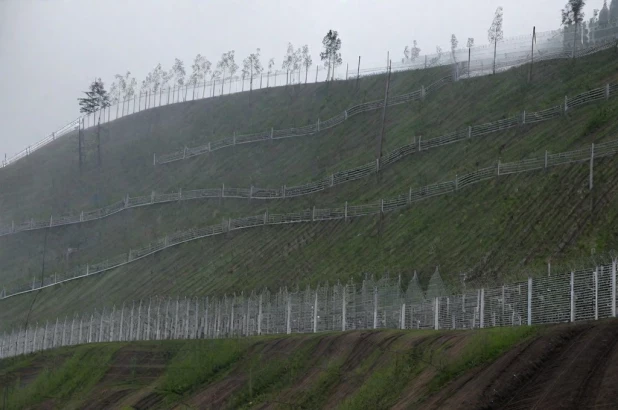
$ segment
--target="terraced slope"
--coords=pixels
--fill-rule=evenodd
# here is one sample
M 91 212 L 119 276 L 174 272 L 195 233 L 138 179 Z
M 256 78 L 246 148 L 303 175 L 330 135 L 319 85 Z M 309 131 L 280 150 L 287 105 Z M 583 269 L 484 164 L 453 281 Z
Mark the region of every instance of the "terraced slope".
M 210 408 L 261 408 L 413 409 L 544 408 L 610 408 L 617 399 L 613 383 L 618 375 L 618 322 L 612 321 L 543 327 L 501 328 L 459 332 L 376 331 L 282 337 L 264 337 L 235 340 L 123 343 L 80 346 L 0 361 L 0 397 L 6 408 Z
M 594 192 L 587 191 L 588 166 L 577 165 L 535 174 L 504 177 L 443 198 L 431 199 L 409 210 L 384 217 L 286 227 L 267 227 L 187 244 L 109 273 L 41 292 L 34 303 L 32 321 L 71 313 L 79 306 L 102 306 L 152 294 L 197 294 L 242 291 L 264 286 L 301 285 L 308 282 L 344 280 L 368 270 L 378 274 L 388 270 L 408 275 L 416 268 L 427 278 L 438 264 L 451 284 L 458 284 L 458 272 L 469 268 L 476 277 L 501 277 L 507 271 L 539 268 L 549 256 L 558 261 L 579 260 L 592 252 L 603 253 L 616 247 L 614 195 L 616 178 L 613 158 L 597 162 Z M 382 176 L 358 181 L 309 197 L 270 202 L 229 200 L 205 202 L 187 202 L 130 210 L 101 221 L 43 231 L 27 232 L 0 238 L 0 280 L 14 282 L 41 276 L 43 258 L 46 274 L 114 256 L 178 229 L 216 222 L 228 217 L 271 211 L 338 205 L 345 201 L 370 201 L 494 163 L 498 158 L 508 161 L 585 146 L 618 136 L 616 124 L 611 119 L 617 102 L 578 109 L 564 119 L 459 143 L 413 156 L 387 170 Z M 160 149 L 157 140 L 150 141 L 145 133 L 112 143 L 99 178 L 119 197 L 143 178 L 146 186 L 191 188 L 227 184 L 274 184 L 302 181 L 332 170 L 332 164 L 354 165 L 373 157 L 379 116 L 379 112 L 346 123 L 334 133 L 256 146 L 237 147 L 237 150 L 153 168 L 146 150 Z M 526 85 L 524 68 L 493 77 L 463 81 L 448 87 L 424 103 L 389 108 L 386 143 L 393 147 L 409 141 L 410 136 L 431 128 L 436 135 L 468 124 L 494 120 L 501 115 L 558 104 L 565 93 L 577 93 L 616 80 L 615 55 L 608 52 L 575 62 L 544 63 L 532 85 Z M 2 327 L 23 319 L 35 295 L 0 302 Z M 41 199 L 30 203 L 18 212 L 36 212 L 47 204 L 63 202 L 62 198 L 26 181 L 19 189 Z M 71 168 L 57 157 L 45 163 L 25 162 L 23 167 L 62 173 Z M 91 190 L 66 188 L 67 195 L 92 206 Z M 93 170 L 82 177 L 85 184 L 93 183 Z M 175 136 L 168 135 L 165 143 L 173 145 Z M 0 176 L 16 180 L 16 173 Z

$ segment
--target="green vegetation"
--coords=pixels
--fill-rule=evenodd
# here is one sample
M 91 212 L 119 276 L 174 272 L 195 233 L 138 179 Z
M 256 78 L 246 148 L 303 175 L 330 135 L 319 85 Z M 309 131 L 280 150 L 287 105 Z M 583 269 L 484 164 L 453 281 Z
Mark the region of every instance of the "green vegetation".
M 13 390 L 7 401 L 8 408 L 19 409 L 46 402 L 57 406 L 61 405 L 65 408 L 72 407 L 79 407 L 79 403 L 84 400 L 87 394 L 106 372 L 113 355 L 121 346 L 120 344 L 98 344 L 93 346 L 80 346 L 72 349 L 72 355 L 67 360 L 53 361 L 51 366 L 43 370 L 33 382 L 23 388 L 19 388 L 19 378 L 16 382 L 17 388 Z M 49 353 L 44 351 L 43 355 Z
M 232 339 L 230 340 L 199 340 L 187 342 L 170 342 L 170 348 L 177 351 L 167 368 L 161 382 L 160 390 L 166 393 L 171 401 L 176 401 L 184 395 L 195 390 L 201 386 L 212 382 L 215 378 L 223 376 L 243 355 L 252 342 L 246 339 Z
M 356 393 L 342 403 L 338 408 L 343 410 L 362 409 L 387 409 L 392 407 L 399 397 L 403 389 L 422 371 L 432 364 L 429 357 L 433 352 L 429 346 L 439 335 L 431 337 L 407 351 L 387 351 L 390 358 L 386 364 L 370 372 L 365 381 Z
M 475 332 L 470 341 L 454 360 L 449 362 L 445 367 L 441 368 L 438 373 L 431 381 L 429 387 L 429 393 L 434 393 L 438 391 L 442 388 L 449 382 L 460 376 L 469 370 L 494 361 L 503 354 L 509 350 L 515 345 L 529 338 L 536 337 L 539 333 L 539 327 L 534 327 L 523 326 L 521 327 L 505 327 L 493 328 Z
M 484 182 L 448 196 L 426 200 L 398 213 L 352 220 L 247 229 L 182 245 L 107 273 L 0 302 L 0 331 L 23 322 L 33 301 L 31 320 L 41 323 L 62 316 L 149 296 L 212 295 L 284 286 L 292 287 L 363 277 L 364 273 L 401 275 L 404 284 L 417 269 L 424 284 L 438 265 L 447 284 L 456 291 L 460 285 L 459 271 L 469 270 L 468 278 L 479 282 L 510 280 L 545 270 L 548 257 L 555 268 L 616 249 L 618 240 L 615 230 L 618 177 L 615 158 L 595 161 L 595 190 L 587 190 L 588 164 L 579 164 Z M 359 90 L 344 82 L 297 88 L 281 88 L 159 108 L 110 123 L 101 171 L 90 169 L 77 176 L 71 137 L 60 140 L 0 173 L 0 184 L 13 194 L 0 197 L 5 219 L 100 206 L 120 198 L 128 192 L 168 191 L 213 186 L 271 186 L 305 181 L 343 167 L 373 160 L 380 113 L 363 114 L 322 135 L 244 146 L 161 167 L 152 167 L 152 153 L 205 142 L 204 129 L 217 128 L 216 136 L 228 135 L 235 128 L 249 132 L 267 128 L 278 118 L 281 128 L 329 116 L 358 101 L 381 98 L 384 78 L 374 77 L 362 81 Z M 229 200 L 183 202 L 130 210 L 97 222 L 0 237 L 0 284 L 26 283 L 43 274 L 69 270 L 125 252 L 177 230 L 220 222 L 222 218 L 244 215 L 342 205 L 346 201 L 362 203 L 406 192 L 410 188 L 446 179 L 500 161 L 512 161 L 582 147 L 616 138 L 618 125 L 608 119 L 618 106 L 618 99 L 572 111 L 566 118 L 463 142 L 414 155 L 387 170 L 379 177 L 356 181 L 316 195 L 274 202 Z M 534 82 L 529 85 L 525 66 L 499 75 L 467 80 L 448 86 L 423 103 L 403 104 L 387 111 L 386 147 L 392 148 L 408 142 L 413 135 L 435 136 L 469 123 L 481 123 L 526 109 L 541 109 L 560 102 L 564 96 L 616 81 L 615 53 L 602 52 L 576 62 L 560 61 L 539 63 Z M 442 71 L 405 72 L 393 82 L 393 94 L 410 91 L 441 77 Z

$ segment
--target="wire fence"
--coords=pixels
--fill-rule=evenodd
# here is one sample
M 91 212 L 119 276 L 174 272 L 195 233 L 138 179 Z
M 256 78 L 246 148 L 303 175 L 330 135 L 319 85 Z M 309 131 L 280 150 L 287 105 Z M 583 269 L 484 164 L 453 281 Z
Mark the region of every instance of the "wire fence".
M 507 130 L 516 127 L 560 118 L 570 110 L 587 104 L 608 100 L 618 95 L 618 84 L 606 84 L 605 86 L 582 93 L 570 98 L 566 96 L 563 103 L 537 112 L 523 111 L 515 115 L 492 122 L 466 127 L 429 139 L 415 138 L 413 142 L 397 148 L 385 154 L 382 158 L 351 169 L 335 172 L 318 180 L 295 186 L 284 186 L 276 188 L 263 188 L 252 186 L 245 188 L 226 187 L 189 190 L 180 190 L 174 193 L 158 193 L 154 191 L 149 195 L 131 197 L 128 193 L 122 200 L 94 210 L 78 212 L 36 220 L 32 218 L 22 222 L 7 224 L 0 227 L 0 236 L 27 231 L 87 222 L 107 217 L 127 209 L 158 204 L 188 200 L 214 198 L 237 198 L 262 200 L 281 199 L 313 194 L 349 182 L 368 177 L 382 171 L 387 167 L 394 164 L 409 155 L 461 141 Z M 437 83 L 445 84 L 450 77 L 446 77 Z
M 384 108 L 384 100 L 377 100 L 352 106 L 339 114 L 325 121 L 318 119 L 316 123 L 304 127 L 275 130 L 274 128 L 259 133 L 245 134 L 238 134 L 192 148 L 185 147 L 175 152 L 159 155 L 153 154 L 153 165 L 162 164 L 183 160 L 229 147 L 242 144 L 261 142 L 294 137 L 313 135 L 340 125 L 352 116 L 365 112 Z M 452 81 L 490 74 L 495 70 L 493 64 L 486 68 L 484 60 L 477 60 L 469 64 L 456 64 L 454 74 L 440 79 L 429 86 L 413 92 L 389 98 L 386 103 L 387 107 L 403 103 L 422 100 L 429 94 L 433 93 Z M 500 72 L 516 66 L 524 65 L 532 60 L 530 50 L 527 55 L 515 57 L 511 53 L 509 58 L 496 62 L 495 71 Z M 540 61 L 573 57 L 571 50 L 561 50 L 548 51 L 536 56 L 535 60 Z M 613 47 L 615 43 L 607 42 L 579 50 L 574 57 L 582 57 Z M 422 65 L 404 65 L 392 71 L 423 69 Z
M 176 245 L 199 239 L 223 234 L 237 230 L 270 225 L 316 222 L 334 220 L 342 220 L 371 215 L 378 215 L 410 207 L 412 204 L 431 197 L 455 193 L 468 186 L 487 180 L 506 175 L 542 170 L 561 165 L 577 163 L 590 163 L 590 185 L 592 189 L 594 160 L 618 154 L 618 140 L 606 142 L 592 145 L 588 148 L 553 154 L 546 152 L 543 157 L 525 159 L 520 161 L 505 163 L 498 162 L 494 165 L 463 175 L 456 175 L 454 179 L 417 188 L 410 187 L 408 191 L 391 198 L 382 199 L 372 203 L 358 204 L 345 203 L 335 208 L 314 208 L 279 214 L 274 214 L 267 211 L 261 214 L 226 220 L 214 225 L 180 231 L 156 240 L 139 249 L 132 249 L 127 252 L 97 263 L 79 266 L 68 272 L 54 274 L 42 279 L 33 278 L 31 282 L 4 287 L 0 294 L 0 299 L 4 299 L 98 274 L 133 262 Z
M 157 90 L 140 92 L 126 97 L 119 101 L 114 101 L 107 109 L 79 117 L 43 139 L 12 156 L 1 161 L 0 168 L 10 165 L 75 129 L 81 124 L 86 128 L 94 126 L 99 119 L 103 124 L 145 110 L 165 105 L 225 95 L 226 87 L 228 93 L 300 83 L 315 83 L 328 81 L 326 69 L 316 66 L 314 75 L 313 68 L 302 68 L 294 72 L 269 72 L 257 78 L 244 78 L 237 76 L 227 78 L 167 87 L 163 85 Z M 562 29 L 536 33 L 537 43 L 534 49 L 527 50 L 531 40 L 531 35 L 517 36 L 505 39 L 497 44 L 495 66 L 497 72 L 527 63 L 533 59 L 539 61 L 557 58 L 572 58 L 570 50 L 564 48 L 562 40 Z M 494 70 L 493 44 L 474 46 L 469 54 L 475 58 L 468 60 L 468 49 L 458 49 L 454 53 L 448 52 L 423 55 L 411 62 L 395 62 L 392 67 L 393 71 L 404 71 L 451 65 L 458 62 L 468 68 L 467 77 L 491 74 Z M 385 73 L 388 65 L 361 69 L 360 59 L 354 76 L 354 65 L 347 64 L 344 75 L 342 65 L 334 79 L 343 80 Z M 605 40 L 588 47 L 584 47 L 576 52 L 576 57 L 582 57 L 612 46 L 611 42 Z
M 452 292 L 447 289 L 437 269 L 432 276 L 426 289 L 422 289 L 416 272 L 406 287 L 400 278 L 384 277 L 378 280 L 367 276 L 361 283 L 349 282 L 290 290 L 283 288 L 277 292 L 265 291 L 219 297 L 151 298 L 69 317 L 59 318 L 43 326 L 35 325 L 6 332 L 0 338 L 0 359 L 59 347 L 90 343 L 125 341 L 232 338 L 262 335 L 310 333 L 367 329 L 408 329 L 463 330 L 495 327 L 536 325 L 616 318 L 616 280 L 617 260 L 608 263 L 551 276 L 527 279 L 501 285 Z

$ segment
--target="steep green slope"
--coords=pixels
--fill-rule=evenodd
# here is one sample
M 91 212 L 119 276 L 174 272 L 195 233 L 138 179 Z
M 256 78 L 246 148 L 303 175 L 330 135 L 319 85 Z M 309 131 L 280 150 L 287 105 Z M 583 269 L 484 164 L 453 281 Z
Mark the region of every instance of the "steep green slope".
M 153 294 L 202 294 L 249 290 L 263 286 L 302 285 L 309 282 L 343 280 L 366 271 L 411 273 L 416 268 L 426 276 L 439 264 L 447 280 L 457 284 L 457 272 L 471 268 L 473 276 L 503 276 L 505 267 L 536 269 L 550 257 L 559 260 L 578 260 L 589 255 L 593 247 L 598 254 L 616 248 L 616 235 L 611 225 L 615 220 L 615 159 L 605 159 L 597 162 L 596 188 L 591 194 L 587 189 L 587 165 L 575 165 L 527 175 L 511 176 L 474 186 L 456 194 L 429 200 L 379 221 L 373 216 L 351 221 L 268 227 L 241 231 L 185 244 L 108 273 L 0 302 L 0 317 L 4 329 L 24 317 L 35 296 L 32 320 L 42 320 L 85 307 L 103 306 Z M 618 128 L 611 118 L 618 104 L 613 101 L 583 108 L 562 119 L 463 142 L 414 155 L 386 170 L 382 176 L 349 183 L 313 196 L 272 202 L 234 200 L 185 202 L 130 210 L 97 222 L 0 237 L 0 281 L 10 284 L 41 276 L 45 259 L 45 275 L 104 259 L 179 229 L 219 222 L 223 218 L 260 213 L 268 207 L 271 212 L 338 205 L 347 200 L 356 203 L 370 201 L 492 164 L 498 159 L 508 161 L 585 146 L 617 136 Z M 134 194 L 145 186 L 167 189 L 250 184 L 262 185 L 302 182 L 336 169 L 333 164 L 356 165 L 373 157 L 380 113 L 356 117 L 329 134 L 248 146 L 154 168 L 145 154 L 177 143 L 173 135 L 153 137 L 133 131 L 107 148 L 100 185 L 119 198 L 123 188 Z M 524 68 L 493 77 L 462 81 L 446 88 L 422 104 L 403 105 L 389 109 L 386 143 L 389 148 L 408 142 L 411 134 L 436 135 L 466 124 L 483 122 L 523 109 L 541 109 L 559 102 L 565 92 L 577 93 L 616 79 L 615 54 L 602 53 L 580 61 L 544 63 L 531 86 L 526 84 Z M 67 198 L 92 206 L 87 184 L 96 185 L 95 171 L 88 171 L 78 188 L 65 185 L 65 198 L 27 180 L 18 188 L 34 198 L 18 212 L 40 212 L 51 203 L 67 203 Z M 48 173 L 62 176 L 71 166 L 55 151 L 38 166 L 31 156 L 21 167 L 40 171 L 44 182 Z M 17 170 L 0 176 L 17 182 Z M 69 149 L 59 140 L 51 149 Z M 375 94 L 379 94 L 380 82 L 375 79 Z M 19 197 L 12 195 L 4 197 L 5 202 Z M 421 132 L 436 129 L 435 134 Z
M 135 194 L 203 187 L 217 187 L 224 183 L 230 186 L 280 186 L 304 181 L 340 168 L 362 164 L 375 158 L 376 136 L 380 129 L 381 111 L 357 115 L 339 127 L 317 136 L 294 138 L 267 143 L 248 144 L 179 162 L 152 167 L 152 155 L 217 139 L 209 130 L 214 127 L 217 135 L 229 135 L 236 129 L 248 132 L 259 131 L 275 126 L 300 125 L 337 114 L 350 105 L 383 97 L 384 77 L 371 77 L 361 80 L 360 91 L 355 91 L 354 82 L 301 87 L 297 90 L 281 88 L 153 109 L 113 122 L 102 135 L 102 170 L 98 172 L 92 146 L 82 178 L 78 172 L 76 135 L 69 136 L 0 173 L 2 224 L 29 218 L 45 218 L 49 215 L 94 208 L 117 201 L 128 193 Z M 460 127 L 494 120 L 520 111 L 542 109 L 562 102 L 565 94 L 573 95 L 616 79 L 615 54 L 607 51 L 576 61 L 560 61 L 539 63 L 533 84 L 527 84 L 525 67 L 495 76 L 465 80 L 445 87 L 427 98 L 425 104 L 411 103 L 389 110 L 387 117 L 391 127 L 385 141 L 386 150 L 408 143 L 414 135 L 437 136 Z M 415 90 L 449 73 L 438 69 L 396 74 L 391 89 L 393 95 Z M 90 131 L 85 139 L 92 140 L 96 137 Z
M 409 209 L 379 217 L 371 216 L 352 220 L 263 227 L 232 232 L 226 235 L 183 244 L 105 273 L 36 292 L 0 301 L 1 318 L 5 329 L 13 324 L 23 323 L 31 307 L 30 320 L 42 321 L 89 308 L 118 305 L 124 301 L 156 295 L 204 295 L 248 291 L 266 286 L 273 288 L 347 279 L 352 276 L 359 279 L 367 272 L 377 274 L 401 274 L 405 283 L 417 269 L 422 281 L 427 281 L 437 265 L 443 277 L 455 290 L 459 285 L 459 272 L 467 271 L 469 280 L 504 280 L 514 275 L 545 274 L 547 257 L 566 270 L 570 262 L 580 262 L 593 252 L 602 255 L 618 246 L 616 197 L 618 193 L 617 158 L 597 160 L 594 191 L 588 189 L 588 164 L 581 164 L 528 174 L 507 176 L 478 184 L 457 193 L 420 202 Z
M 202 143 L 213 135 L 230 135 L 235 131 L 249 132 L 303 125 L 336 115 L 351 105 L 383 98 L 385 81 L 384 76 L 374 76 L 361 79 L 357 89 L 355 81 L 290 87 L 281 87 L 177 104 L 149 110 L 107 124 L 101 133 L 102 169 L 96 168 L 96 130 L 88 129 L 85 138 L 87 147 L 83 175 L 79 174 L 77 133 L 69 134 L 0 173 L 2 221 L 17 220 L 103 205 L 121 198 L 128 192 L 148 192 L 152 189 L 167 189 L 191 182 L 199 174 L 198 183 L 204 184 L 212 181 L 214 175 L 225 176 L 228 169 L 216 167 L 210 170 L 204 168 L 204 163 L 194 163 L 190 169 L 171 167 L 152 167 L 153 153 L 160 153 Z M 450 69 L 439 68 L 394 75 L 392 87 L 398 93 L 411 92 L 450 73 Z M 283 141 L 272 154 L 273 160 L 292 147 L 300 148 L 304 165 L 311 164 L 314 156 L 322 150 L 310 137 L 299 143 L 310 143 L 305 147 L 298 147 L 299 140 Z M 337 140 L 337 147 L 346 148 L 336 136 L 347 136 L 349 149 L 357 145 L 354 136 L 360 130 L 354 122 L 348 122 L 345 129 L 336 128 L 320 136 L 322 141 Z M 279 161 L 270 171 L 279 175 L 287 175 Z M 246 163 L 248 173 L 253 172 L 252 164 Z M 247 152 L 255 151 L 255 147 L 242 147 Z M 300 168 L 309 173 L 313 168 Z M 332 157 L 331 162 L 336 163 L 340 160 Z

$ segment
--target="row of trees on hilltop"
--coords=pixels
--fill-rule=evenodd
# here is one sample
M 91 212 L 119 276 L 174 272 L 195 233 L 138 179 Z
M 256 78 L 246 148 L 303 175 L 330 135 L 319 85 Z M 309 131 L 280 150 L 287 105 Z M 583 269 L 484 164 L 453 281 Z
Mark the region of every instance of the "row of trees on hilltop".
M 81 113 L 92 113 L 116 103 L 132 99 L 138 93 L 149 93 L 156 94 L 169 87 L 183 91 L 185 101 L 190 88 L 195 92 L 197 85 L 203 83 L 204 91 L 208 80 L 214 85 L 218 80 L 221 85 L 221 93 L 224 93 L 227 80 L 230 93 L 232 81 L 240 68 L 242 80 L 249 80 L 249 90 L 254 89 L 254 81 L 264 75 L 265 69 L 261 61 L 261 51 L 258 47 L 255 52 L 251 53 L 241 62 L 242 68 L 237 63 L 234 49 L 223 53 L 220 60 L 214 65 L 205 57 L 198 53 L 191 66 L 191 72 L 189 76 L 182 60 L 176 58 L 171 68 L 166 71 L 160 63 L 148 73 L 138 89 L 138 83 L 128 70 L 124 75 L 116 74 L 108 93 L 105 89 L 103 83 L 100 78 L 95 79 L 91 84 L 85 98 L 78 98 Z M 301 71 L 305 71 L 304 83 L 308 82 L 308 72 L 313 63 L 308 44 L 296 49 L 292 43 L 288 43 L 287 50 L 283 58 L 281 68 L 286 74 L 286 83 L 294 83 L 295 79 L 301 84 Z M 323 50 L 320 54 L 320 58 L 327 71 L 327 80 L 333 80 L 335 68 L 343 64 L 340 51 L 342 43 L 337 31 L 329 30 L 322 42 Z M 269 58 L 266 68 L 267 82 L 266 86 L 270 86 L 270 78 L 272 74 L 278 72 L 275 67 L 275 58 Z M 214 86 L 212 90 L 214 96 Z
M 140 93 L 157 93 L 167 87 L 184 88 L 184 100 L 191 86 L 194 93 L 198 84 L 204 83 L 204 93 L 207 81 L 214 83 L 221 81 L 221 91 L 223 95 L 226 79 L 228 81 L 230 93 L 232 81 L 240 68 L 235 59 L 235 51 L 231 50 L 223 54 L 215 66 L 204 56 L 198 53 L 191 66 L 191 73 L 188 77 L 183 61 L 176 58 L 170 70 L 165 70 L 159 62 L 141 83 Z M 100 78 L 92 82 L 85 98 L 78 98 L 81 113 L 91 113 L 115 103 L 132 99 L 138 93 L 136 80 L 128 70 L 124 75 L 116 74 L 108 95 Z M 286 73 L 286 83 L 301 82 L 302 69 L 305 71 L 305 84 L 308 79 L 308 72 L 313 63 L 308 44 L 296 48 L 289 42 L 280 68 Z M 265 69 L 261 61 L 261 51 L 258 47 L 255 52 L 250 54 L 242 61 L 241 78 L 249 81 L 249 91 L 253 89 L 255 80 L 263 75 L 266 69 L 267 80 L 266 87 L 270 85 L 271 74 L 279 72 L 275 69 L 275 58 L 270 58 Z M 342 42 L 337 31 L 329 30 L 322 40 L 322 51 L 319 56 L 327 72 L 327 80 L 333 80 L 335 68 L 342 64 L 341 49 Z M 565 27 L 580 25 L 584 18 L 583 9 L 587 0 L 569 0 L 561 11 L 562 23 Z M 497 7 L 487 37 L 490 44 L 494 44 L 494 58 L 493 73 L 496 69 L 496 61 L 497 43 L 503 40 L 503 7 Z M 402 63 L 413 63 L 420 57 L 421 49 L 415 39 L 411 46 L 404 47 Z M 436 46 L 436 54 L 426 62 L 428 67 L 437 66 L 445 53 L 440 46 Z M 456 61 L 456 52 L 459 41 L 454 33 L 450 40 L 452 61 Z M 466 44 L 470 55 L 470 50 L 474 45 L 474 38 L 469 37 Z M 573 52 L 574 54 L 577 32 L 575 28 Z

